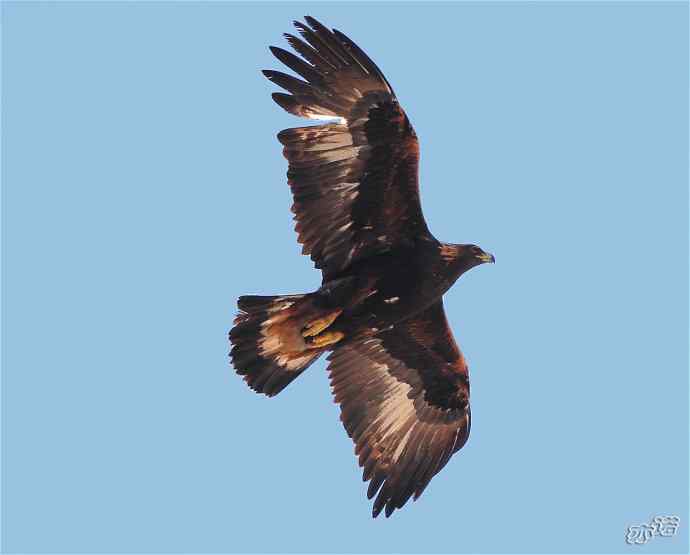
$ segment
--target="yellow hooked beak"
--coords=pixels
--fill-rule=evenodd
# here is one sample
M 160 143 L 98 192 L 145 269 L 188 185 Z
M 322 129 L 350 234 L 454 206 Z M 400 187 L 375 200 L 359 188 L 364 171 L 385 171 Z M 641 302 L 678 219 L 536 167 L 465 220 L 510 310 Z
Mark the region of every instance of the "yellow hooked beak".
M 495 258 L 492 254 L 484 252 L 476 257 L 483 263 L 495 263 Z

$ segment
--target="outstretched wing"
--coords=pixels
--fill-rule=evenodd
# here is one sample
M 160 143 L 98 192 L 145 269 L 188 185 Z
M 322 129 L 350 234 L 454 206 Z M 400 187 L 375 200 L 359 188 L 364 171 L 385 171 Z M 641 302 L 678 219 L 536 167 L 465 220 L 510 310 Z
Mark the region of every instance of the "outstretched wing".
M 433 477 L 466 442 L 470 429 L 469 386 L 467 365 L 453 338 L 444 313 L 442 301 L 440 300 L 420 314 L 378 335 L 351 340 L 336 348 L 330 356 L 329 373 L 335 399 L 341 406 L 341 418 L 348 433 L 355 443 L 355 451 L 364 470 L 363 479 L 370 480 L 368 498 L 378 494 L 373 507 L 373 517 L 377 516 L 384 507 L 386 516 L 404 505 L 412 495 L 417 499 Z
M 428 232 L 421 210 L 418 188 L 418 166 L 419 150 L 416 135 L 385 77 L 367 55 L 343 34 L 336 30 L 331 31 L 311 17 L 306 17 L 308 25 L 294 22 L 304 41 L 286 33 L 287 40 L 303 59 L 279 48 L 270 48 L 275 56 L 305 80 L 275 71 L 263 71 L 267 78 L 292 94 L 273 93 L 274 100 L 288 112 L 305 118 L 335 120 L 329 124 L 283 130 L 278 136 L 289 164 L 288 181 L 293 193 L 296 229 L 304 254 L 310 254 L 317 268 L 322 269 L 325 281 L 334 277 L 354 261 L 375 252 L 381 252 Z

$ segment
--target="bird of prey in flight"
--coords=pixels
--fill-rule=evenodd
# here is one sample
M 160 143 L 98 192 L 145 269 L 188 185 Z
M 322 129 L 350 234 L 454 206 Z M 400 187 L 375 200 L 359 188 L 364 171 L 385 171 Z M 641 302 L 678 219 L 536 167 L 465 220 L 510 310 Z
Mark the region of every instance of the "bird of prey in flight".
M 236 370 L 253 390 L 271 397 L 279 393 L 328 350 L 328 370 L 335 401 L 340 404 L 342 422 L 354 444 L 370 499 L 375 496 L 373 517 L 385 509 L 386 516 L 421 495 L 431 479 L 466 442 L 470 431 L 470 394 L 468 366 L 453 337 L 444 312 L 442 296 L 463 273 L 480 264 L 494 262 L 494 256 L 474 245 L 439 242 L 429 231 L 421 211 L 418 180 L 419 144 L 415 133 L 392 88 L 376 64 L 349 37 L 306 16 L 306 23 L 294 22 L 300 36 L 284 35 L 299 57 L 281 48 L 270 47 L 277 59 L 302 78 L 271 70 L 262 73 L 287 93 L 273 93 L 274 101 L 291 114 L 323 122 L 318 125 L 285 129 L 277 135 L 289 164 L 287 178 L 293 195 L 297 238 L 322 274 L 321 288 L 306 294 L 239 297 L 235 327 L 230 331 L 231 359 Z

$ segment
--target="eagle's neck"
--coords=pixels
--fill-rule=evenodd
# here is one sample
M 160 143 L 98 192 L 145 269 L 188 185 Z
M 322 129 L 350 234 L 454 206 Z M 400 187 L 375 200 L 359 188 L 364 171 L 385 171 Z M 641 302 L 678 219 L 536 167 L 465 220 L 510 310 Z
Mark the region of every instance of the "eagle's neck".
M 439 248 L 439 256 L 443 266 L 445 277 L 449 280 L 452 285 L 461 275 L 473 267 L 477 264 L 475 257 L 470 252 L 466 245 L 446 243 L 440 243 Z
M 442 260 L 445 264 L 450 266 L 456 262 L 460 258 L 462 245 L 446 243 L 440 243 L 439 247 L 439 254 Z

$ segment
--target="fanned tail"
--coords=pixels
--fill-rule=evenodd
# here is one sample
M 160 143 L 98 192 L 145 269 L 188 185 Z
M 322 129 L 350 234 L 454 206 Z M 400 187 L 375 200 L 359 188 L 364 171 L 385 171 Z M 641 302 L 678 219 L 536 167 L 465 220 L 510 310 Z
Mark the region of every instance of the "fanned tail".
M 302 330 L 311 311 L 311 295 L 301 295 L 271 296 L 243 296 L 238 299 L 239 313 L 235 320 L 235 325 L 228 335 L 232 346 L 230 356 L 237 373 L 243 376 L 250 388 L 257 392 L 272 396 L 276 395 L 295 379 L 323 353 L 323 349 L 314 348 L 308 344 L 302 334 Z

